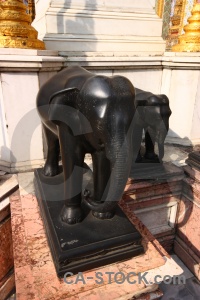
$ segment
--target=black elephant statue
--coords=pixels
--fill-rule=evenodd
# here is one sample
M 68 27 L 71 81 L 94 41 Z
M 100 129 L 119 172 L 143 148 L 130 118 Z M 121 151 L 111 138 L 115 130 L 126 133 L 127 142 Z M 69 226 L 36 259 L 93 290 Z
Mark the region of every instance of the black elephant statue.
M 162 161 L 164 154 L 164 142 L 169 129 L 169 119 L 171 112 L 169 105 L 169 100 L 167 96 L 163 94 L 159 95 L 156 95 L 150 92 L 144 91 L 135 87 L 135 98 L 137 114 L 137 118 L 135 118 L 137 125 L 137 129 L 138 139 L 142 140 L 143 129 L 145 132 L 145 147 L 144 162 L 158 162 L 162 163 Z M 139 152 L 135 162 L 139 162 L 143 161 L 140 151 Z M 158 143 L 158 148 L 159 154 L 157 157 L 154 147 L 156 142 Z
M 55 176 L 59 171 L 58 165 L 59 157 L 59 153 L 61 153 L 65 183 L 65 204 L 61 212 L 62 221 L 71 224 L 79 223 L 83 218 L 83 211 L 81 207 L 82 196 L 81 192 L 77 192 L 77 187 L 82 186 L 84 157 L 86 153 L 91 153 L 93 162 L 94 194 L 92 199 L 87 190 L 84 197 L 84 202 L 92 211 L 94 216 L 101 219 L 112 218 L 117 204 L 123 193 L 130 172 L 133 156 L 137 157 L 140 144 L 132 142 L 134 126 L 133 117 L 135 113 L 135 91 L 131 82 L 126 78 L 122 76 L 116 76 L 110 77 L 94 74 L 78 66 L 72 66 L 61 71 L 47 81 L 41 88 L 37 97 L 37 109 L 43 124 L 44 133 L 47 141 L 48 148 L 47 159 L 43 171 L 45 176 Z

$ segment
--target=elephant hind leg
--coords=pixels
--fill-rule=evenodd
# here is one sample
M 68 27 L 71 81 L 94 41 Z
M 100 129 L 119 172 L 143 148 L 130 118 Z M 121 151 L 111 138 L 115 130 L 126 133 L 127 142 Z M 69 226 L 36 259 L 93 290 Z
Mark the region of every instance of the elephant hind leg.
M 58 174 L 59 170 L 58 163 L 60 150 L 58 137 L 48 128 L 44 125 L 43 126 L 43 130 L 46 140 L 48 149 L 47 152 L 47 158 L 44 167 L 43 172 L 45 176 L 54 176 Z

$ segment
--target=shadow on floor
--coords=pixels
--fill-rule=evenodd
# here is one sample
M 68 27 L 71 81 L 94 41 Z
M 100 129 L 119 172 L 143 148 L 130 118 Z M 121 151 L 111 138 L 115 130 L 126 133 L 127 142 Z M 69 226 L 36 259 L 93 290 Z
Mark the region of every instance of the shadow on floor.
M 159 286 L 159 287 L 162 291 L 164 294 L 161 300 L 199 300 L 200 298 L 200 282 L 194 277 L 193 277 L 186 279 L 186 280 L 185 284 L 166 284 L 162 282 Z

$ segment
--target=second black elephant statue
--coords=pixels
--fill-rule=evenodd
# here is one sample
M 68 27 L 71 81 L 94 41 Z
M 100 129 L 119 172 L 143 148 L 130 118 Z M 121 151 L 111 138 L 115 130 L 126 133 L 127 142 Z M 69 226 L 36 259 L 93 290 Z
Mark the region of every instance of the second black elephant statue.
M 94 74 L 78 66 L 74 66 L 65 69 L 54 76 L 47 82 L 43 85 L 38 94 L 37 101 L 37 108 L 42 121 L 48 147 L 47 159 L 43 171 L 46 176 L 53 176 L 59 173 L 58 163 L 59 157 L 59 152 L 61 152 L 65 183 L 64 182 L 65 194 L 65 204 L 61 213 L 61 217 L 62 221 L 72 225 L 83 220 L 83 211 L 81 207 L 82 197 L 81 192 L 84 158 L 86 153 L 91 153 L 93 162 L 94 194 L 92 200 L 88 192 L 85 196 L 85 203 L 92 211 L 95 217 L 104 219 L 113 217 L 115 208 L 123 193 L 130 172 L 133 156 L 137 157 L 138 150 L 140 145 L 137 146 L 137 138 L 132 141 L 134 126 L 133 117 L 135 113 L 135 91 L 131 82 L 126 78 L 122 76 L 116 76 L 110 77 Z
M 171 112 L 169 105 L 169 100 L 167 96 L 163 94 L 158 95 L 136 88 L 135 89 L 135 94 L 136 92 L 135 100 L 137 112 L 138 113 L 135 118 L 135 122 L 137 123 L 137 130 L 138 138 L 142 139 L 143 128 L 145 132 L 145 155 L 144 153 L 145 162 L 162 162 L 164 154 L 164 142 L 169 129 L 169 119 Z M 156 142 L 158 143 L 158 147 L 159 155 L 157 156 L 154 149 L 155 143 Z M 138 158 L 137 156 L 136 162 L 142 162 L 142 157 L 139 150 Z

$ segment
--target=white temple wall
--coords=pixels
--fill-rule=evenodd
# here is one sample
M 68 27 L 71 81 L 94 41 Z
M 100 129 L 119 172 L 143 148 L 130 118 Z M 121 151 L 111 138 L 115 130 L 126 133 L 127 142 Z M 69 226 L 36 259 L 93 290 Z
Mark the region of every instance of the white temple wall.
M 2 82 L 3 98 L 6 114 L 6 119 L 8 126 L 7 130 L 10 140 L 10 142 L 12 161 L 23 161 L 39 159 L 42 157 L 42 148 L 38 145 L 41 138 L 41 131 L 39 117 L 35 113 L 35 101 L 36 97 L 39 87 L 38 77 L 36 72 L 30 73 L 21 72 L 17 72 L 14 74 L 10 72 L 8 73 L 6 72 L 1 74 Z M 34 138 L 33 134 L 36 129 L 37 132 Z M 28 148 L 23 146 L 29 144 Z M 29 135 L 31 131 L 33 135 Z M 34 131 L 32 132 L 32 128 Z
M 40 20 L 36 22 L 35 21 L 34 19 L 34 26 L 38 31 L 38 38 L 42 40 L 46 32 L 46 12 L 49 7 L 51 0 L 35 0 L 35 9 L 37 16 L 37 20 Z
M 194 110 L 193 114 L 192 123 L 191 135 L 192 141 L 193 141 L 198 144 L 200 144 L 200 70 L 199 73 L 196 92 L 194 106 Z
M 47 79 L 55 74 L 63 65 L 63 58 L 55 56 L 55 52 L 49 51 L 44 51 L 17 49 L 0 49 L 0 79 L 1 77 L 0 87 L 0 169 L 9 172 L 27 171 L 43 165 L 44 161 L 43 141 L 42 136 L 41 122 L 36 109 L 36 99 L 39 88 Z
M 165 94 L 169 97 L 172 114 L 170 118 L 170 128 L 167 140 L 169 142 L 185 145 L 200 144 L 200 95 L 200 69 L 198 53 L 166 53 L 162 60 L 163 70 L 161 93 Z

